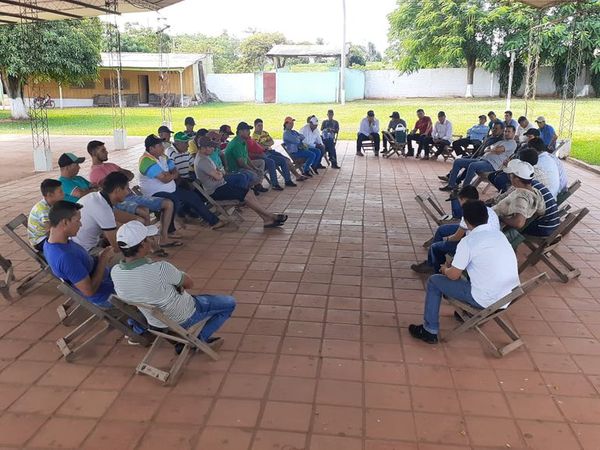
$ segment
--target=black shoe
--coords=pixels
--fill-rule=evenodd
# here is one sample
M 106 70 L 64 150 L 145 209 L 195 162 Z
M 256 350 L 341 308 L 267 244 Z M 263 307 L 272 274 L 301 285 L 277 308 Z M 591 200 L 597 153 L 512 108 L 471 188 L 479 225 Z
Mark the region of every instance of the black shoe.
M 318 175 L 319 174 L 317 169 L 319 168 L 313 167 L 312 168 L 312 172 L 313 170 L 314 174 Z
M 464 322 L 463 318 L 459 315 L 457 311 L 454 311 L 454 316 L 455 320 L 456 320 L 461 323 L 465 323 Z
M 252 190 L 256 196 L 259 196 L 260 195 L 260 191 L 255 187 L 253 187 Z
M 362 152 L 358 152 L 357 151 L 356 156 L 359 156 L 364 157 L 364 154 Z
M 444 186 L 439 188 L 440 191 L 449 192 L 454 191 L 452 190 L 456 189 L 448 185 Z
M 447 176 L 438 176 L 438 179 L 442 181 L 447 182 L 449 181 L 449 177 Z
M 256 189 L 260 192 L 262 193 L 263 192 L 268 192 L 268 189 L 263 187 L 262 185 L 258 185 Z
M 408 328 L 409 332 L 413 338 L 422 340 L 427 343 L 431 344 L 435 344 L 438 342 L 438 338 L 437 334 L 431 333 L 424 329 L 423 325 L 417 325 L 411 324 Z
M 319 165 L 315 167 L 318 169 L 326 169 L 326 167 L 321 164 L 320 163 Z
M 282 191 L 284 190 L 281 186 L 277 185 L 273 186 L 272 185 L 272 189 L 276 191 Z
M 303 171 L 303 175 L 306 177 L 312 178 L 313 176 L 309 171 L 305 171 L 304 173 Z
M 433 267 L 429 265 L 427 261 L 423 261 L 422 263 L 416 264 L 411 265 L 411 269 L 416 272 L 418 273 L 427 274 L 432 274 L 434 273 L 434 269 Z
M 175 346 L 175 353 L 178 355 L 180 355 L 183 350 L 184 346 L 184 344 L 182 343 L 176 343 Z
M 378 152 L 374 152 L 374 156 L 377 157 L 379 156 L 379 153 Z
M 298 186 L 297 185 L 297 184 L 290 180 L 285 182 L 285 186 L 294 187 Z
M 336 164 L 333 164 L 331 167 L 334 169 L 341 169 L 341 167 Z

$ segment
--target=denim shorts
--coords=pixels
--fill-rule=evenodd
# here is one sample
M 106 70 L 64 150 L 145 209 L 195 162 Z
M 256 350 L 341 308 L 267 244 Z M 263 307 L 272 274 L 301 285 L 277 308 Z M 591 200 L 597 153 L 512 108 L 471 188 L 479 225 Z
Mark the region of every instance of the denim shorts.
M 160 212 L 162 207 L 163 198 L 157 197 L 140 196 L 131 194 L 126 197 L 124 201 L 116 205 L 115 208 L 122 211 L 132 214 L 135 214 L 137 207 L 144 207 L 148 208 L 152 212 Z

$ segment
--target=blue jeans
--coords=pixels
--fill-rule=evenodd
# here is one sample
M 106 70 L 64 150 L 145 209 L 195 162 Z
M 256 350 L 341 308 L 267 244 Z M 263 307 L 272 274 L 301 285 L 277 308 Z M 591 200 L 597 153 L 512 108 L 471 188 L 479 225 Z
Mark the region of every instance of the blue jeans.
M 489 161 L 471 158 L 461 158 L 454 161 L 452 169 L 450 173 L 449 182 L 449 186 L 453 187 L 457 187 L 457 180 L 459 172 L 463 169 L 466 170 L 464 181 L 464 185 L 469 185 L 477 173 L 478 172 L 489 172 L 494 171 L 493 166 L 488 162 Z
M 183 328 L 187 329 L 201 321 L 209 318 L 203 327 L 198 337 L 205 342 L 217 331 L 232 314 L 236 306 L 236 302 L 233 297 L 224 295 L 197 295 L 193 297 L 195 301 L 195 311 L 190 317 L 180 324 Z
M 135 214 L 138 207 L 144 207 L 149 209 L 149 211 L 157 213 L 161 211 L 163 199 L 155 197 L 140 196 L 132 193 L 127 196 L 124 201 L 114 206 L 117 209 L 131 214 Z
M 271 183 L 272 187 L 278 185 L 276 167 L 275 161 L 272 159 L 268 158 L 265 156 L 262 157 L 257 157 L 252 159 L 256 160 L 260 160 L 264 161 L 265 164 L 265 168 L 269 175 L 269 179 Z
M 323 139 L 323 142 L 330 161 L 333 166 L 337 166 L 337 156 L 334 141 L 332 138 L 326 138 L 328 139 Z
M 320 149 L 318 148 L 313 147 L 309 147 L 307 150 L 315 155 L 314 164 L 313 162 L 312 167 L 316 169 L 317 167 L 321 162 L 322 157 L 323 155 Z
M 452 217 L 456 219 L 461 219 L 463 215 L 462 208 L 458 199 L 452 199 L 451 201 L 451 205 Z
M 431 275 L 427 282 L 424 312 L 424 329 L 433 334 L 438 334 L 439 330 L 439 312 L 442 296 L 445 295 L 479 309 L 483 309 L 473 298 L 471 294 L 471 285 L 469 281 L 463 279 L 451 280 L 444 275 L 438 274 Z
M 174 205 L 175 213 L 173 216 L 174 218 L 180 210 L 184 208 L 189 208 L 192 212 L 196 214 L 211 225 L 214 225 L 220 220 L 216 215 L 209 211 L 202 198 L 196 191 L 190 191 L 177 187 L 176 191 L 171 193 L 163 192 L 159 192 L 153 195 L 157 197 L 167 198 L 173 201 Z M 172 223 L 169 228 L 170 233 L 172 228 L 175 229 Z
M 257 175 L 257 173 L 251 170 L 247 169 L 240 169 L 240 170 L 233 172 L 229 174 L 236 175 L 240 175 L 240 174 L 248 179 L 249 181 L 248 180 L 249 185 L 246 187 L 250 187 L 255 185 L 261 183 L 262 179 Z
M 290 155 L 294 158 L 301 158 L 306 160 L 303 166 L 303 171 L 308 172 L 315 163 L 317 157 L 315 153 L 306 149 L 301 149 L 303 150 L 298 150 Z
M 286 183 L 291 181 L 291 176 L 288 165 L 288 159 L 283 155 L 274 150 L 270 150 L 266 150 L 266 157 L 274 161 L 276 168 L 279 168 Z M 277 178 L 275 175 L 275 181 Z
M 432 244 L 429 249 L 428 256 L 428 264 L 433 267 L 436 273 L 438 273 L 442 264 L 444 264 L 446 254 L 450 254 L 453 255 L 456 251 L 458 241 L 451 241 L 453 242 L 444 241 L 442 238 L 453 235 L 458 230 L 459 226 L 458 224 L 446 224 L 438 227 L 434 235 Z
M 252 177 L 246 172 L 242 172 L 238 173 L 224 174 L 224 178 L 227 183 L 237 187 L 245 189 L 249 189 L 252 185 L 252 181 L 253 177 Z

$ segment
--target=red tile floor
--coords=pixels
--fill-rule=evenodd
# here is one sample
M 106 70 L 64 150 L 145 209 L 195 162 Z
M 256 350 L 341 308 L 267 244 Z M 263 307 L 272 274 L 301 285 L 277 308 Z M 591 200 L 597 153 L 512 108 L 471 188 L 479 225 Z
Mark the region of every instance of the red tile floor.
M 163 387 L 151 378 L 133 375 L 144 349 L 127 345 L 115 332 L 74 363 L 63 362 L 54 341 L 69 330 L 59 323 L 55 310 L 61 299 L 52 280 L 12 304 L 0 303 L 0 448 L 271 450 L 365 450 L 533 448 L 543 450 L 600 449 L 600 252 L 599 177 L 567 163 L 569 175 L 584 182 L 572 201 L 573 207 L 588 206 L 592 211 L 561 247 L 561 253 L 582 270 L 582 276 L 566 285 L 553 280 L 510 309 L 509 316 L 528 345 L 499 360 L 488 353 L 477 334 L 470 332 L 449 343 L 432 346 L 411 340 L 405 326 L 421 319 L 424 279 L 410 271 L 409 265 L 425 257 L 421 243 L 431 236 L 432 227 L 414 200 L 415 193 L 438 190 L 436 176 L 448 170 L 449 163 L 367 157 L 354 158 L 353 143 L 340 143 L 341 171 L 328 170 L 295 189 L 267 193 L 259 198 L 273 209 L 291 215 L 284 229 L 266 231 L 249 211 L 241 228 L 215 232 L 198 226 L 185 229 L 186 245 L 169 259 L 192 276 L 201 292 L 233 294 L 239 303 L 235 314 L 220 333 L 227 339 L 219 361 L 213 362 L 200 355 L 192 357 L 176 387 Z M 3 222 L 28 209 L 38 197 L 37 188 L 43 173 L 0 186 L 0 206 Z M 0 236 L 0 253 L 16 262 L 19 276 L 33 265 L 5 236 Z M 112 160 L 132 169 L 140 148 L 110 154 Z M 453 326 L 449 308 L 442 309 L 442 328 Z M 540 267 L 525 273 L 524 278 L 536 274 Z

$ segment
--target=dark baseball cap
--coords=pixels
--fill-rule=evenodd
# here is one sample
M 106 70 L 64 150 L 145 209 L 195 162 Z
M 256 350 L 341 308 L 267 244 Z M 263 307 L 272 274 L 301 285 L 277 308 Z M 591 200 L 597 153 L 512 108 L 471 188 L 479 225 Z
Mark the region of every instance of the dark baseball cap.
M 173 134 L 174 133 L 173 131 L 169 129 L 169 127 L 163 125 L 158 128 L 158 133 L 164 133 L 164 132 Z
M 238 131 L 243 130 L 250 130 L 254 128 L 254 127 L 245 122 L 240 122 L 237 126 L 236 130 Z
M 392 113 L 393 114 L 389 116 L 390 118 L 399 119 L 400 117 L 399 113 L 396 111 Z
M 207 136 L 201 136 L 196 139 L 196 144 L 198 148 L 209 147 L 213 148 L 219 145 L 219 143 L 213 140 Z
M 144 143 L 146 149 L 148 149 L 160 143 L 161 145 L 164 141 L 164 140 L 153 134 L 146 136 Z
M 195 125 L 195 121 L 193 117 L 186 117 L 184 121 L 184 125 Z
M 540 136 L 540 132 L 539 130 L 534 128 L 531 128 L 525 132 L 524 135 L 527 136 L 533 136 L 538 137 Z
M 371 117 L 375 117 L 373 116 L 375 115 L 373 110 L 370 110 L 367 112 L 367 116 Z
M 219 132 L 223 134 L 233 135 L 234 134 L 232 131 L 230 126 L 228 125 L 223 125 L 219 128 Z
M 72 153 L 64 153 L 59 157 L 58 162 L 58 164 L 60 168 L 66 167 L 72 164 L 80 164 L 84 162 L 86 158 L 82 157 L 78 157 Z

